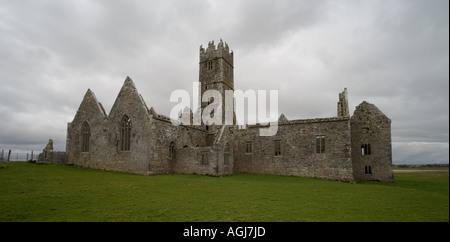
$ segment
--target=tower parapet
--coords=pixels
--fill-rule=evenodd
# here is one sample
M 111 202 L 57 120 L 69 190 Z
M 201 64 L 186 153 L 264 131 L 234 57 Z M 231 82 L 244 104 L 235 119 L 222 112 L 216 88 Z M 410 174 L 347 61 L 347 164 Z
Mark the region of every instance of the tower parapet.
M 222 58 L 232 67 L 233 67 L 233 51 L 230 51 L 230 49 L 227 43 L 222 41 L 222 38 L 216 48 L 214 41 L 209 41 L 208 46 L 205 50 L 201 44 L 200 49 L 200 63 L 206 62 L 207 60 L 211 60 L 215 59 Z

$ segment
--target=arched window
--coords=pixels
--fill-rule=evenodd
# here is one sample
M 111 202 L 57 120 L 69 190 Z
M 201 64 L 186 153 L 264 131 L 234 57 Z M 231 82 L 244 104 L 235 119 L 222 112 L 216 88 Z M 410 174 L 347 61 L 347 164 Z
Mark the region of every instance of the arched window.
M 90 129 L 89 125 L 87 121 L 86 121 L 82 124 L 81 135 L 81 152 L 89 152 L 90 133 Z
M 230 165 L 230 148 L 229 143 L 227 143 L 225 144 L 224 153 L 224 165 Z
M 175 157 L 175 145 L 173 141 L 172 141 L 169 146 L 169 159 L 174 159 Z
M 132 127 L 130 118 L 126 115 L 124 115 L 122 119 L 121 125 L 120 140 L 120 150 L 123 151 L 129 151 L 130 149 L 131 128 Z

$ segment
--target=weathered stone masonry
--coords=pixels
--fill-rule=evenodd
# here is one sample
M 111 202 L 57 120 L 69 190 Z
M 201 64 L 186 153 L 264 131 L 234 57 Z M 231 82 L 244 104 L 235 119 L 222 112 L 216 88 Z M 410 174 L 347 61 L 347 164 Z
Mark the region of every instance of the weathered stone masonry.
M 368 180 L 393 181 L 390 120 L 374 105 L 363 101 L 356 109 L 353 116 L 349 115 L 347 88 L 339 95 L 336 117 L 301 120 L 289 120 L 282 114 L 278 121 L 278 133 L 274 136 L 265 137 L 259 135 L 260 124 L 250 125 L 245 129 L 240 129 L 235 125 L 183 125 L 175 126 L 168 117 L 156 113 L 153 107 L 148 108 L 132 80 L 127 77 L 108 116 L 92 91 L 88 89 L 72 122 L 68 123 L 65 163 L 98 169 L 120 171 L 141 174 L 189 173 L 216 175 L 227 175 L 239 172 L 287 175 L 349 181 Z M 220 41 L 217 47 L 211 41 L 206 49 L 200 46 L 199 76 L 201 94 L 211 89 L 219 91 L 223 97 L 226 90 L 234 90 L 234 56 L 227 44 Z M 222 117 L 225 118 L 225 100 L 222 100 Z M 202 102 L 202 108 L 207 106 L 208 102 Z

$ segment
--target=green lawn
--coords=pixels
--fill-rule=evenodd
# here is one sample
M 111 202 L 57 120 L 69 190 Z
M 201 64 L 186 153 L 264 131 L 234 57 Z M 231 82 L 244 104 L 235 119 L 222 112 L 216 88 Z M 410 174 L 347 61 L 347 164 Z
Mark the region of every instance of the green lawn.
M 240 174 L 224 177 L 216 177 L 178 174 L 145 176 L 52 164 L 40 165 L 28 163 L 17 162 L 2 164 L 8 168 L 0 168 L 0 221 L 444 221 L 449 222 L 449 169 L 439 172 L 396 173 L 394 183 L 366 182 L 354 184 L 317 179 L 268 175 Z

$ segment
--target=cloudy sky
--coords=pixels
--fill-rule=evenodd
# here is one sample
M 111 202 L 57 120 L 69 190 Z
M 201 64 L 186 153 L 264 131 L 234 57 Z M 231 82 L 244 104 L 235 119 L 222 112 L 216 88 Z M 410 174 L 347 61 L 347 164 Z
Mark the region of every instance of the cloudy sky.
M 169 101 L 171 92 L 177 89 L 192 90 L 192 82 L 198 81 L 199 47 L 213 40 L 217 44 L 222 38 L 234 52 L 235 89 L 278 90 L 279 100 L 279 114 L 284 113 L 288 119 L 300 119 L 335 116 L 338 93 L 347 87 L 351 114 L 359 103 L 365 100 L 374 104 L 392 120 L 393 159 L 395 164 L 410 163 L 449 163 L 449 0 L 329 0 L 299 0 L 291 1 L 241 0 L 209 1 L 185 0 L 181 1 L 79 0 L 68 1 L 0 0 L 0 149 L 42 151 L 49 138 L 54 138 L 55 149 L 64 151 L 67 125 L 73 118 L 88 87 L 93 91 L 108 113 L 126 77 L 131 77 L 148 106 L 152 106 L 159 113 L 167 115 L 176 104 Z

